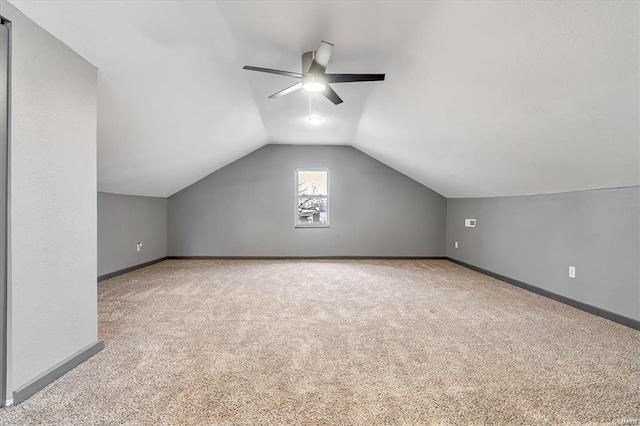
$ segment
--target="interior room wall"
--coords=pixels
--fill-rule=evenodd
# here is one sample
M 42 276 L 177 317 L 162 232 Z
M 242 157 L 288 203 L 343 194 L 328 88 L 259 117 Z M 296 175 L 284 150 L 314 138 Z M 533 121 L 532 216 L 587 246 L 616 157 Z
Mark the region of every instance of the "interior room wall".
M 635 320 L 640 320 L 640 200 L 640 187 L 584 191 L 558 194 L 517 197 L 467 199 L 448 199 L 447 253 L 449 257 L 472 265 Z M 476 228 L 465 227 L 465 218 L 477 219 Z M 576 278 L 569 278 L 569 266 L 576 267 Z M 460 248 L 454 248 L 457 240 Z
M 170 197 L 168 204 L 168 220 L 169 256 L 446 256 L 446 198 L 352 147 L 339 146 L 268 145 L 221 169 Z M 294 228 L 295 171 L 299 168 L 328 168 L 330 175 L 330 228 Z
M 11 75 L 10 195 L 9 280 L 9 338 L 8 393 L 30 382 L 47 370 L 92 344 L 97 344 L 96 235 L 96 157 L 97 69 L 37 25 L 4 0 L 0 0 L 0 15 L 12 22 Z
M 167 202 L 166 198 L 124 195 L 98 192 L 98 209 L 97 213 L 98 223 L 98 277 L 167 257 Z M 137 251 L 137 242 L 142 242 L 142 249 Z

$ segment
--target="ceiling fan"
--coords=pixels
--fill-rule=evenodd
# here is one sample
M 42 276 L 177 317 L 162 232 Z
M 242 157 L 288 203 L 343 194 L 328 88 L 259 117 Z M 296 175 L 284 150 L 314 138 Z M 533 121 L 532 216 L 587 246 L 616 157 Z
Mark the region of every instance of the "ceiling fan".
M 333 89 L 329 86 L 329 83 L 340 83 L 370 81 L 381 81 L 385 79 L 385 74 L 329 74 L 325 73 L 326 68 L 331 56 L 334 45 L 322 40 L 316 51 L 305 52 L 302 56 L 302 73 L 250 66 L 244 66 L 243 69 L 281 75 L 295 78 L 301 80 L 295 84 L 280 91 L 268 97 L 271 98 L 276 98 L 293 92 L 302 88 L 310 92 L 318 92 L 322 94 L 336 105 L 344 102 Z

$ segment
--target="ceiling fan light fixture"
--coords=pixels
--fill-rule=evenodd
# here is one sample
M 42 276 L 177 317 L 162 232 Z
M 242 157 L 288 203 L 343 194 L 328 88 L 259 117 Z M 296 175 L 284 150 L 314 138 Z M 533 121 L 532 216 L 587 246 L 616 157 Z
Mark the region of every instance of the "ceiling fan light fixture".
M 319 92 L 325 89 L 326 83 L 322 77 L 311 75 L 307 75 L 303 77 L 302 85 L 303 89 L 309 92 Z
M 303 84 L 303 88 L 307 91 L 310 92 L 319 92 L 323 90 L 326 86 L 326 85 L 320 82 L 308 82 L 310 83 Z

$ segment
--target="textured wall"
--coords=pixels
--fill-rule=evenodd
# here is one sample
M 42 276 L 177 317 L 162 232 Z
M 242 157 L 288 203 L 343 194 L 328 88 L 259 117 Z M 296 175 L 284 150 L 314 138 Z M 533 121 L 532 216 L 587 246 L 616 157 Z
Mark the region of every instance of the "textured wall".
M 576 192 L 537 196 L 448 200 L 448 256 L 467 263 L 636 320 L 640 319 L 640 227 L 639 187 Z M 477 228 L 464 228 L 464 218 L 477 218 Z M 576 279 L 568 278 L 569 265 L 576 267 Z M 459 241 L 459 249 L 454 248 L 454 241 Z
M 180 256 L 440 256 L 445 256 L 446 199 L 433 191 L 353 148 L 344 146 L 313 146 L 267 145 L 170 197 L 168 217 L 169 229 L 169 255 Z M 294 175 L 296 168 L 327 167 L 330 172 L 330 228 L 302 229 L 294 227 Z
M 12 21 L 12 48 L 10 186 L 10 290 L 9 391 L 19 387 L 51 367 L 97 340 L 96 247 L 96 102 L 97 70 L 85 60 L 2 0 L 0 4 L 0 15 Z
M 98 276 L 113 272 L 167 256 L 167 200 L 163 198 L 134 196 L 98 192 Z M 137 242 L 143 242 L 142 250 L 138 252 L 136 247 Z

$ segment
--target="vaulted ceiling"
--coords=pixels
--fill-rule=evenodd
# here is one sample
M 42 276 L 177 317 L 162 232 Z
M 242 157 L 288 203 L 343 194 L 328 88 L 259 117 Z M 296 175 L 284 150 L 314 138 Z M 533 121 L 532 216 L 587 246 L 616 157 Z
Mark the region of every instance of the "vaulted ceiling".
M 267 143 L 351 145 L 448 197 L 470 197 L 536 194 L 640 184 L 639 85 L 639 3 L 610 1 L 560 2 L 338 2 L 68 1 L 10 1 L 21 11 L 98 67 L 98 189 L 107 192 L 166 197 Z M 309 95 L 303 90 L 275 100 L 266 97 L 295 82 L 286 77 L 241 70 L 245 64 L 300 72 L 300 54 L 316 48 L 321 39 L 335 44 L 328 73 L 386 73 L 386 82 L 335 84 L 345 103 L 335 106 L 323 98 L 317 103 L 324 120 L 318 127 L 308 124 Z

